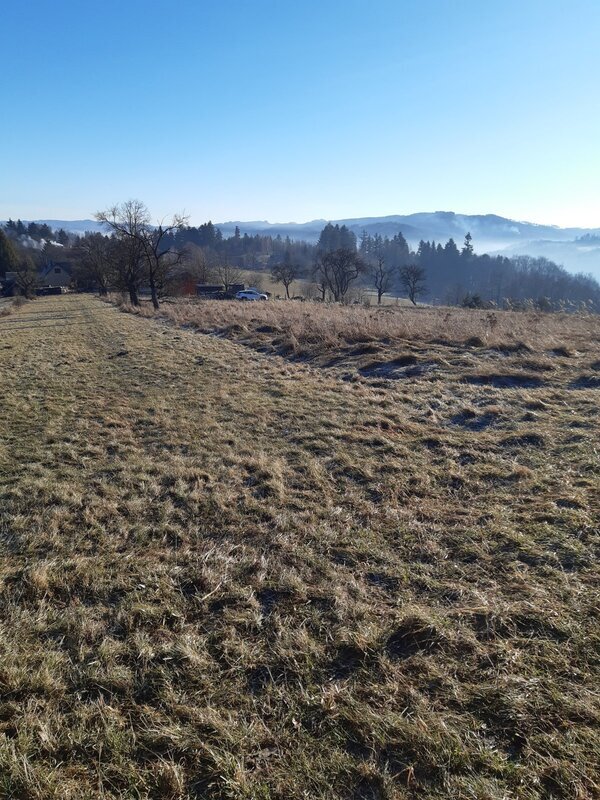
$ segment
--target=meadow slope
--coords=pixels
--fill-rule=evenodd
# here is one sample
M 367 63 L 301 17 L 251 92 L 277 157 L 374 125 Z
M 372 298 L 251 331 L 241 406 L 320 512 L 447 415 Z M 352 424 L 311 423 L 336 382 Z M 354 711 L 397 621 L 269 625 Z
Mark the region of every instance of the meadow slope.
M 592 798 L 600 793 L 599 600 L 599 328 L 593 318 L 585 335 L 544 344 L 545 349 L 466 347 L 431 341 L 371 341 L 327 369 L 309 361 L 298 363 L 240 343 L 122 312 L 91 297 L 73 295 L 36 300 L 0 321 L 0 797 L 28 800 L 106 798 L 351 799 L 442 798 L 489 799 Z

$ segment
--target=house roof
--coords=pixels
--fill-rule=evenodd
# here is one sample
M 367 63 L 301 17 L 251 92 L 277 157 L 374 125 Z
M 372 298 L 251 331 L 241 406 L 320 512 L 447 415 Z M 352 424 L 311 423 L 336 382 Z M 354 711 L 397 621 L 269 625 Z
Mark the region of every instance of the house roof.
M 72 272 L 70 265 L 68 263 L 60 262 L 56 262 L 50 261 L 45 265 L 41 267 L 40 272 L 40 277 L 45 277 L 56 268 L 60 267 L 62 271 L 71 276 Z

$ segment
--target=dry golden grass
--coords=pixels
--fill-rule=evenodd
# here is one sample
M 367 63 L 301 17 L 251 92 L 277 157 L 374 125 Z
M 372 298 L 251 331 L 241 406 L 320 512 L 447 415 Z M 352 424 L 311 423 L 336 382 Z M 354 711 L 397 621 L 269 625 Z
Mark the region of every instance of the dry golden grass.
M 514 337 L 536 351 L 453 346 L 396 336 L 364 343 L 380 350 L 350 354 L 344 333 L 340 362 L 326 369 L 270 356 L 234 342 L 127 314 L 92 298 L 65 296 L 38 300 L 0 322 L 0 609 L 0 798 L 269 798 L 482 798 L 592 798 L 600 792 L 598 664 L 599 362 L 595 321 L 577 317 L 540 322 L 538 345 L 517 331 Z M 255 316 L 278 311 L 230 304 L 231 312 Z M 460 336 L 482 335 L 464 322 Z M 356 329 L 358 317 L 346 317 L 343 325 Z
M 185 299 L 168 301 L 163 304 L 159 316 L 178 325 L 194 327 L 203 332 L 216 333 L 238 340 L 243 339 L 250 343 L 252 339 L 262 345 L 268 338 L 285 351 L 300 355 L 317 356 L 337 351 L 349 344 L 366 343 L 427 343 L 494 348 L 517 348 L 541 351 L 567 347 L 574 350 L 600 350 L 600 316 L 592 314 L 543 313 L 539 312 L 484 311 L 443 307 L 386 306 L 382 307 L 345 306 L 312 302 L 274 301 L 254 303 Z M 134 310 L 144 316 L 156 316 L 150 304 L 144 302 L 140 310 Z M 133 311 L 128 305 L 123 304 L 124 310 Z
M 0 297 L 0 318 L 5 317 L 11 314 L 15 310 L 23 306 L 27 302 L 24 298 L 20 297 L 12 298 L 4 298 Z

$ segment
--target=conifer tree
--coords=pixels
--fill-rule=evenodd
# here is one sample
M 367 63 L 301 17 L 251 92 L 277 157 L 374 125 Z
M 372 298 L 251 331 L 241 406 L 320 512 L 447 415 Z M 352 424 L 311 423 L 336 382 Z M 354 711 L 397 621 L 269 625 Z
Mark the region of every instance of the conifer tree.
M 474 253 L 474 249 L 472 243 L 472 237 L 469 231 L 465 237 L 464 244 L 462 249 L 461 254 L 464 258 L 468 259 L 472 257 Z
M 7 272 L 14 271 L 17 260 L 17 255 L 11 241 L 1 229 L 0 232 L 0 277 L 3 277 Z

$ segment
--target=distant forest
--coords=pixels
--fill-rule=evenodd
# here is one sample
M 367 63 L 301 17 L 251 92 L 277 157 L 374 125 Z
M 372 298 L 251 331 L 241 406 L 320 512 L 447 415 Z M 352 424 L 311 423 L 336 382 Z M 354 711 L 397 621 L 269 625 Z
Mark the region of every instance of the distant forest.
M 316 244 L 274 236 L 241 234 L 238 227 L 232 236 L 226 237 L 210 221 L 195 228 L 183 222 L 162 233 L 160 240 L 161 255 L 174 254 L 168 276 L 159 287 L 161 293 L 194 293 L 196 283 L 222 282 L 226 270 L 263 272 L 282 284 L 289 297 L 289 283 L 301 281 L 307 296 L 353 301 L 367 290 L 374 290 L 376 295 L 409 296 L 430 303 L 483 307 L 491 306 L 515 308 L 534 307 L 545 310 L 586 305 L 591 310 L 600 311 L 600 284 L 589 275 L 573 274 L 547 259 L 519 256 L 510 258 L 475 254 L 470 234 L 458 245 L 452 238 L 445 242 L 421 241 L 414 252 L 400 231 L 391 238 L 364 233 L 358 238 L 345 226 L 326 224 Z M 18 265 L 36 270 L 53 263 L 68 266 L 76 287 L 85 290 L 116 288 L 124 290 L 123 280 L 119 280 L 118 260 L 127 256 L 117 248 L 117 236 L 92 233 L 81 236 L 61 230 L 54 231 L 48 225 L 9 220 L 0 231 L 0 281 Z M 340 295 L 329 277 L 339 268 L 334 255 L 346 253 L 345 269 L 353 270 L 346 287 Z M 99 278 L 99 258 L 106 258 L 106 280 Z M 139 288 L 144 288 L 144 272 L 139 269 Z M 412 274 L 414 295 L 410 292 L 409 278 Z M 90 267 L 90 253 L 94 254 L 94 264 Z

